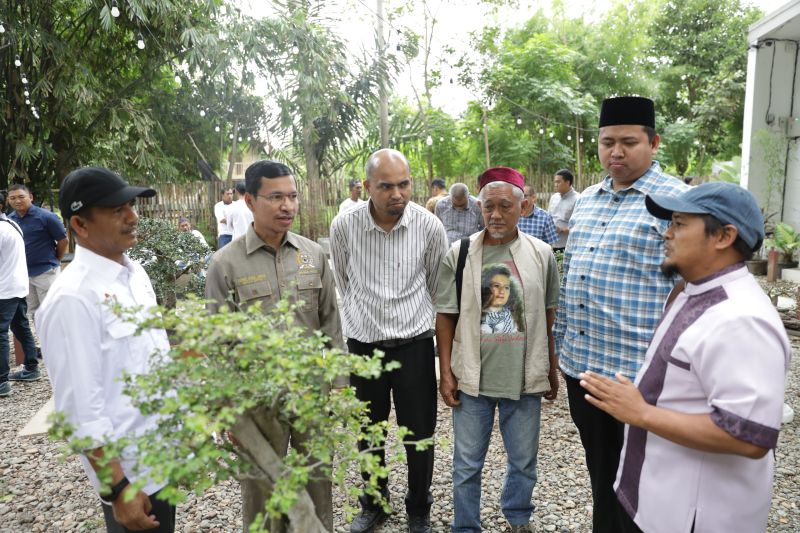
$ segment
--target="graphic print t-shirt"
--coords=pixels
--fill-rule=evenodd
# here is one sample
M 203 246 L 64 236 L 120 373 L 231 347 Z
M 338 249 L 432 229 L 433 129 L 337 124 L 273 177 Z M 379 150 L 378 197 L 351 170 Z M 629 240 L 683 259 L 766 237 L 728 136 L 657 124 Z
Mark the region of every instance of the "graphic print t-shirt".
M 484 246 L 483 250 L 481 284 L 481 305 L 482 311 L 480 324 L 481 338 L 481 373 L 479 389 L 480 394 L 493 397 L 512 399 L 519 399 L 523 387 L 524 375 L 524 361 L 526 334 L 525 329 L 523 289 L 518 271 L 510 253 L 510 243 L 494 246 Z

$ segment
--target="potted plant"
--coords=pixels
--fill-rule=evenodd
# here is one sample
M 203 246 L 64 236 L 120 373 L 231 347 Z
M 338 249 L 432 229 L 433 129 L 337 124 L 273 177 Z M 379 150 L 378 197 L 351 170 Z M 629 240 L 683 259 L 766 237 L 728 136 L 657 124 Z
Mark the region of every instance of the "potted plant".
M 786 268 L 794 268 L 798 266 L 798 262 L 793 260 L 796 250 L 800 249 L 800 235 L 788 224 L 781 222 L 776 225 L 772 237 L 765 240 L 764 243 L 765 250 L 774 249 L 780 252 L 781 257 L 778 263 L 779 272 Z

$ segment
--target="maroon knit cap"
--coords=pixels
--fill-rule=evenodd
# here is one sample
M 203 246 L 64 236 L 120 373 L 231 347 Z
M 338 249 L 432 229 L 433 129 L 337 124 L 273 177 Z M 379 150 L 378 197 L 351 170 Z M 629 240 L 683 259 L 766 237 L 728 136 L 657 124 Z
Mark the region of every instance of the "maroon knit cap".
M 500 181 L 505 182 L 524 190 L 525 182 L 525 178 L 521 173 L 514 169 L 506 167 L 493 167 L 483 172 L 479 177 L 478 181 L 479 191 L 487 184 Z

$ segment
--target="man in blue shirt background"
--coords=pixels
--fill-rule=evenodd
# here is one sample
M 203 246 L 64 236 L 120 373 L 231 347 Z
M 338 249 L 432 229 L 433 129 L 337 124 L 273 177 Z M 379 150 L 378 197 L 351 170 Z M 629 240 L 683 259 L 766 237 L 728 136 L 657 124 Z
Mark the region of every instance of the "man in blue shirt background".
M 521 213 L 518 224 L 518 228 L 523 232 L 533 236 L 543 241 L 548 244 L 552 244 L 558 240 L 557 232 L 551 214 L 535 205 L 536 199 L 536 192 L 532 186 L 526 185 L 524 188 L 524 198 L 529 201 L 529 208 L 525 211 Z
M 40 208 L 33 204 L 33 197 L 26 185 L 14 184 L 8 188 L 7 202 L 15 210 L 8 216 L 22 229 L 25 246 L 29 285 L 27 300 L 28 310 L 32 317 L 46 296 L 47 292 L 60 271 L 60 262 L 67 249 L 68 242 L 64 225 L 54 213 Z M 40 378 L 39 372 L 23 368 L 9 375 L 9 381 L 32 381 Z

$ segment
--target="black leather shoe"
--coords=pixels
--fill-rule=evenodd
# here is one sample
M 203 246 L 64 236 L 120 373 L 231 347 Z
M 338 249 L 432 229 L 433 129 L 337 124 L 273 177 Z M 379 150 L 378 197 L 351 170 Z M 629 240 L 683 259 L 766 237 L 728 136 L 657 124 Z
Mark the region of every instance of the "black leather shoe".
M 386 520 L 390 516 L 380 507 L 378 508 L 362 508 L 362 511 L 354 518 L 350 529 L 351 533 L 371 533 Z
M 431 533 L 430 517 L 429 513 L 424 515 L 418 516 L 408 516 L 408 523 L 409 533 Z

